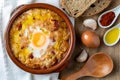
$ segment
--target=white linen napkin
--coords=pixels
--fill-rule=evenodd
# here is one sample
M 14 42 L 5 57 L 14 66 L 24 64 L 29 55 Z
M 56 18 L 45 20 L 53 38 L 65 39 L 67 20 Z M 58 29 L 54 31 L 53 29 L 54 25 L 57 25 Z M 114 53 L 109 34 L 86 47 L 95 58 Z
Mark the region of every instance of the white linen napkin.
M 0 27 L 0 31 L 1 29 L 0 34 L 1 32 L 0 39 L 0 80 L 58 80 L 58 77 L 59 73 L 55 73 L 40 75 L 31 74 L 22 70 L 15 65 L 11 60 L 6 53 L 5 48 L 4 50 L 4 45 L 2 44 L 4 40 L 3 39 L 3 35 L 7 24 L 9 20 L 11 11 L 16 7 L 22 4 L 26 4 L 34 2 L 38 2 L 51 4 L 59 8 L 60 8 L 59 4 L 59 0 L 35 0 L 37 1 L 33 0 L 0 0 L 1 2 L 4 1 L 6 1 L 1 4 L 5 3 L 4 4 L 4 6 L 1 6 L 0 7 L 2 7 L 2 14 L 1 16 L 3 17 L 0 17 L 2 19 L 1 21 L 2 27 Z M 69 19 L 72 21 L 73 25 L 74 23 L 74 19 L 72 18 Z

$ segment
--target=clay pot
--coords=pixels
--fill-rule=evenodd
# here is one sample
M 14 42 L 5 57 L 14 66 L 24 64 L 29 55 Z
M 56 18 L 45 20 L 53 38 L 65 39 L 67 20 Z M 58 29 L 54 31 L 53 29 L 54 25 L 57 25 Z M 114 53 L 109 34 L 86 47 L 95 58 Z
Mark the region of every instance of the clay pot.
M 8 54 L 12 61 L 19 67 L 25 71 L 35 74 L 44 74 L 53 72 L 60 71 L 63 69 L 64 69 L 66 62 L 67 64 L 70 57 L 71 56 L 74 49 L 75 41 L 75 35 L 74 31 L 73 26 L 68 17 L 59 9 L 53 6 L 48 4 L 39 3 L 35 3 L 33 4 L 28 4 L 20 6 L 15 9 L 14 10 L 11 15 L 11 17 L 7 26 L 7 27 L 4 38 L 5 40 L 5 46 Z M 31 9 L 33 8 L 43 8 L 51 10 L 55 12 L 64 19 L 69 29 L 70 33 L 70 45 L 68 51 L 66 53 L 65 57 L 58 63 L 51 67 L 47 69 L 33 69 L 26 66 L 16 59 L 12 52 L 9 41 L 10 40 L 9 36 L 10 30 L 12 26 L 12 25 L 16 18 L 24 12 L 30 9 Z

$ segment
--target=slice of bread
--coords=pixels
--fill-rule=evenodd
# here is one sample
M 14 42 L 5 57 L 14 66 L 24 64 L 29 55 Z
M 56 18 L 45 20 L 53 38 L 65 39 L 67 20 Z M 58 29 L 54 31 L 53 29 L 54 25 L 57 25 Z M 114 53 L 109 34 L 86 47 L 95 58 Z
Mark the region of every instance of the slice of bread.
M 60 4 L 61 2 L 61 6 L 63 9 L 64 10 L 71 16 L 76 18 L 82 15 L 84 12 L 85 11 L 92 5 L 90 4 L 92 4 L 97 0 L 61 0 Z
M 112 1 L 113 0 L 98 0 L 90 6 L 82 15 L 83 16 L 91 16 L 97 14 L 101 12 L 106 8 L 107 8 Z

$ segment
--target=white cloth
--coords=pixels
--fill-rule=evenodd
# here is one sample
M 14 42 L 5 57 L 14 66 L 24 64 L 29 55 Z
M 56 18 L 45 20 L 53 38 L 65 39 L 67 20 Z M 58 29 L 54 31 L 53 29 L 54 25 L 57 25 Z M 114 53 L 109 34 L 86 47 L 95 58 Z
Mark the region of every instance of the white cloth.
M 59 0 L 35 0 L 37 1 L 33 0 L 34 1 L 30 0 L 6 0 L 7 1 L 2 3 L 3 5 L 4 3 L 4 6 L 0 6 L 1 9 L 2 7 L 2 20 L 1 25 L 2 23 L 2 29 L 0 25 L 0 31 L 1 29 L 0 34 L 1 32 L 0 39 L 0 80 L 58 80 L 58 77 L 59 73 L 55 73 L 40 75 L 31 74 L 22 70 L 13 63 L 6 53 L 6 52 L 2 43 L 3 43 L 4 39 L 3 41 L 3 35 L 7 24 L 9 20 L 11 11 L 17 6 L 21 5 L 22 4 L 30 3 L 34 2 L 38 2 L 51 4 L 59 8 L 60 8 L 59 4 Z M 74 19 L 72 18 L 69 19 L 72 21 L 73 25 L 74 23 Z M 0 3 L 3 1 L 5 1 L 5 0 L 0 0 L 1 1 Z

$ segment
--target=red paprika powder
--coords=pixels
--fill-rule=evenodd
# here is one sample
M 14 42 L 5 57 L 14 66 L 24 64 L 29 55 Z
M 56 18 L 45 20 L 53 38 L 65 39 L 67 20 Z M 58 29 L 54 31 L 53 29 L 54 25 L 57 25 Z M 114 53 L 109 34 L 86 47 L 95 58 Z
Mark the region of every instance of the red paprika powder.
M 100 22 L 102 26 L 107 26 L 111 24 L 115 17 L 115 13 L 113 12 L 109 12 L 105 14 L 101 17 L 101 18 Z

